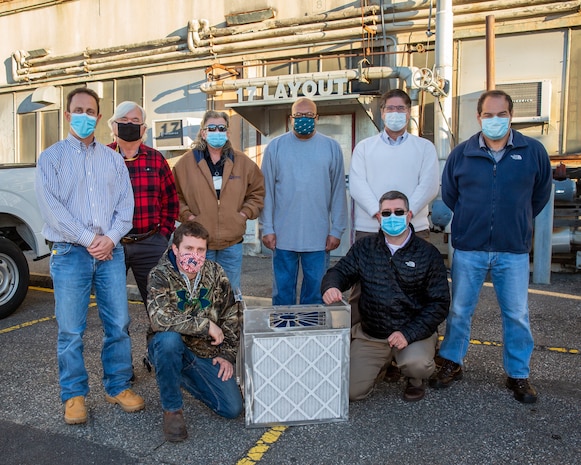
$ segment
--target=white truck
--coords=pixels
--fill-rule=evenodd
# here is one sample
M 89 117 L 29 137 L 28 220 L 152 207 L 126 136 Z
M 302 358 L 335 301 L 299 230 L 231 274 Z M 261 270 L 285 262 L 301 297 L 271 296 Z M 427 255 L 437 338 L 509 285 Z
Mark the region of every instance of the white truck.
M 47 257 L 50 251 L 41 232 L 43 221 L 41 217 L 35 195 L 35 165 L 11 164 L 1 164 L 0 169 L 0 319 L 7 317 L 19 307 L 27 293 L 29 282 L 29 268 L 27 259 L 23 252 L 31 251 L 34 260 Z

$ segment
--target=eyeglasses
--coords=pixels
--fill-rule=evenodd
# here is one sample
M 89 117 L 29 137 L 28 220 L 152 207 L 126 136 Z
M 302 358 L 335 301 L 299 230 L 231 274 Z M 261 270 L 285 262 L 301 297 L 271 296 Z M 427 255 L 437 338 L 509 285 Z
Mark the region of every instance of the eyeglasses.
M 204 128 L 206 131 L 213 132 L 217 131 L 222 132 L 226 132 L 228 128 L 226 125 L 218 124 L 220 125 L 213 124 L 209 124 Z
M 383 106 L 382 108 L 387 112 L 396 112 L 396 111 L 401 113 L 402 112 L 407 111 L 408 107 L 403 105 L 396 106 L 390 105 L 388 106 Z
M 392 213 L 396 216 L 402 216 L 407 213 L 407 210 L 399 209 L 397 209 L 392 212 L 393 211 L 387 210 L 381 211 L 381 216 L 384 217 L 389 217 L 393 214 Z
M 309 113 L 296 113 L 290 116 L 293 118 L 300 118 L 304 117 L 306 118 L 313 119 L 317 117 L 317 114 L 312 112 L 307 112 Z
M 145 124 L 140 121 L 140 120 L 135 118 L 130 120 L 126 118 L 120 118 L 119 120 L 115 121 L 118 124 L 127 124 L 129 123 L 141 126 L 141 125 Z

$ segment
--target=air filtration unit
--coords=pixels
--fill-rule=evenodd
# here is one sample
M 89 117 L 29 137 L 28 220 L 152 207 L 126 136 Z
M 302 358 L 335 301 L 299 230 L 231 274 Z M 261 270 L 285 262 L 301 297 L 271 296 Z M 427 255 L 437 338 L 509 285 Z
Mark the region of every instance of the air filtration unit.
M 246 426 L 265 426 L 285 424 L 291 425 L 343 421 L 348 419 L 348 392 L 350 325 L 350 306 L 343 302 L 335 305 L 280 306 L 257 308 L 247 308 L 244 313 L 244 327 L 242 337 L 244 375 L 243 390 L 245 398 L 245 412 Z

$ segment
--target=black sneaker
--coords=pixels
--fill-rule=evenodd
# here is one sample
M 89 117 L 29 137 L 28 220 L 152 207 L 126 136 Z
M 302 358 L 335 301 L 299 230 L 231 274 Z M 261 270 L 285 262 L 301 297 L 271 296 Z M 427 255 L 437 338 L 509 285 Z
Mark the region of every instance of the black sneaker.
M 508 377 L 506 383 L 506 387 L 514 392 L 514 398 L 518 401 L 522 403 L 535 403 L 537 400 L 538 394 L 536 389 L 529 382 L 527 378 L 521 379 L 517 379 Z
M 435 372 L 430 379 L 429 382 L 430 387 L 437 389 L 444 388 L 448 387 L 453 381 L 462 379 L 463 375 L 462 369 L 461 365 L 446 359 L 442 359 L 442 364 L 439 370 Z

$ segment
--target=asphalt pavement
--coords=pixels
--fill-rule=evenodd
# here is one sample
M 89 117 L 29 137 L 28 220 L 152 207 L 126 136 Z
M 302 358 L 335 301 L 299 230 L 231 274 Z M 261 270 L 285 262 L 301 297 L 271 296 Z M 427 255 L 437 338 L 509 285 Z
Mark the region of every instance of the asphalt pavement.
M 575 465 L 581 463 L 581 274 L 551 274 L 551 285 L 530 285 L 530 312 L 535 344 L 531 367 L 531 379 L 539 390 L 539 402 L 525 406 L 514 400 L 504 385 L 500 315 L 493 290 L 488 283 L 483 289 L 473 323 L 471 345 L 466 358 L 464 379 L 446 390 L 428 390 L 425 400 L 414 403 L 404 402 L 401 397 L 405 381 L 379 384 L 368 399 L 350 404 L 348 421 L 285 427 L 246 428 L 243 415 L 235 420 L 223 420 L 186 394 L 184 408 L 189 437 L 184 443 L 172 444 L 164 441 L 161 427 L 162 415 L 155 377 L 141 363 L 145 350 L 146 314 L 129 277 L 131 328 L 136 379 L 134 390 L 146 398 L 145 411 L 129 414 L 105 401 L 101 378 L 100 350 L 102 337 L 101 325 L 92 300 L 85 337 L 85 360 L 89 372 L 91 391 L 87 398 L 89 417 L 86 425 L 66 425 L 62 418 L 55 351 L 57 330 L 47 260 L 31 264 L 33 281 L 25 302 L 17 312 L 0 322 L 0 463 L 6 465 L 49 464 L 137 464 L 141 465 L 200 464 L 240 465 L 431 464 L 552 464 Z M 244 257 L 242 287 L 247 306 L 269 306 L 272 275 L 270 257 Z

